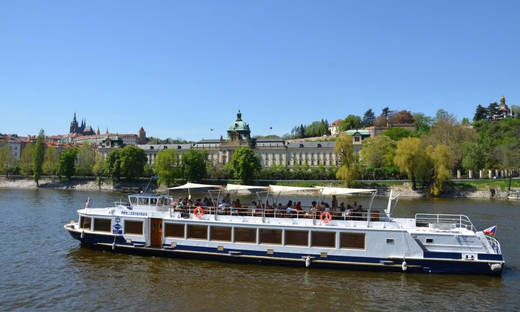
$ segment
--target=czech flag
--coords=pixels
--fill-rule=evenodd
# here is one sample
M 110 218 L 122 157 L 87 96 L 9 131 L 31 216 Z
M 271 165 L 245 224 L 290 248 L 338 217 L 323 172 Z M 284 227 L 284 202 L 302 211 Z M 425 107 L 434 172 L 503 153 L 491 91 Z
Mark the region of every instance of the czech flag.
M 493 237 L 496 233 L 496 225 L 491 227 L 490 227 L 484 230 L 483 231 L 484 234 L 489 235 L 493 235 Z

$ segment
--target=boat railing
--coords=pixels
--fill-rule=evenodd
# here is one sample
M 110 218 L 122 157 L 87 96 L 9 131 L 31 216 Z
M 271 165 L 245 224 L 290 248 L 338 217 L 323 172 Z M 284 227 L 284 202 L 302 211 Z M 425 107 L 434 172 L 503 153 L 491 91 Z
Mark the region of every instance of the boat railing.
M 466 215 L 452 214 L 433 214 L 419 213 L 415 215 L 416 222 L 416 226 L 420 227 L 443 228 L 464 228 L 476 232 L 476 229 L 470 220 Z
M 501 250 L 500 243 L 493 237 L 486 235 L 488 242 L 492 248 L 496 253 L 496 254 L 500 254 L 502 253 Z
M 294 209 L 289 212 L 285 209 L 281 209 L 267 208 L 269 209 L 246 207 L 232 207 L 228 206 L 224 208 L 211 206 L 203 207 L 201 206 L 203 215 L 214 215 L 218 216 L 223 215 L 232 216 L 255 217 L 280 218 L 310 219 L 319 220 L 323 218 L 328 219 L 330 215 L 322 215 L 324 212 L 313 212 L 308 209 L 296 210 Z M 386 215 L 378 210 L 371 210 L 369 214 L 367 211 L 346 213 L 347 212 L 336 211 L 330 211 L 331 220 L 356 221 L 386 221 Z M 171 209 L 171 213 L 177 212 L 182 214 L 183 213 L 194 214 L 198 213 L 200 216 L 200 211 L 195 210 L 200 207 L 194 205 L 188 205 L 190 206 L 176 207 Z

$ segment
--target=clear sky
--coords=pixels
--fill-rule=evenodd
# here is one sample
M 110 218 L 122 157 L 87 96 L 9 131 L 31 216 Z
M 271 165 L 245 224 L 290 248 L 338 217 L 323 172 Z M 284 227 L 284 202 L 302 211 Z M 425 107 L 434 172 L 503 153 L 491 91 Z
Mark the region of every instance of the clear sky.
M 472 119 L 478 105 L 487 106 L 504 95 L 508 105 L 520 105 L 519 73 L 520 65 L 520 1 L 441 0 L 437 1 L 374 1 L 239 0 L 141 1 L 125 0 L 53 1 L 1 0 L 0 8 L 0 133 L 35 135 L 43 128 L 47 135 L 67 134 L 74 113 L 94 128 L 115 133 L 137 133 L 141 126 L 152 137 L 192 140 L 226 137 L 227 128 L 241 109 L 243 120 L 249 124 L 253 135 L 288 134 L 294 126 L 324 119 L 330 122 L 353 114 L 361 117 L 371 108 L 378 117 L 384 108 L 422 113 L 434 117 L 438 109 L 443 109 L 461 119 L 465 117 Z

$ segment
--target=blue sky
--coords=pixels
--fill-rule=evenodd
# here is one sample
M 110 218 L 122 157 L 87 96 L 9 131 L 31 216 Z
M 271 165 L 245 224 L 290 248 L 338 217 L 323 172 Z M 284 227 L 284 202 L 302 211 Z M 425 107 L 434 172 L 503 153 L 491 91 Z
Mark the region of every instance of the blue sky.
M 383 108 L 420 112 L 433 117 L 441 108 L 461 119 L 465 117 L 472 119 L 478 104 L 486 106 L 505 95 L 508 105 L 520 105 L 519 72 L 520 1 L 483 1 L 475 0 L 445 1 L 309 1 L 302 0 L 248 1 L 134 1 L 130 0 L 92 1 L 46 1 L 2 0 L 0 4 L 0 133 L 37 134 L 43 128 L 48 135 L 67 134 L 74 113 L 100 132 L 135 133 L 142 127 L 153 137 L 195 140 L 225 137 L 228 125 L 236 119 L 236 113 L 241 110 L 243 120 L 250 124 L 252 135 L 287 134 L 294 126 L 324 119 L 330 122 L 351 114 L 361 116 L 370 108 L 379 116 Z

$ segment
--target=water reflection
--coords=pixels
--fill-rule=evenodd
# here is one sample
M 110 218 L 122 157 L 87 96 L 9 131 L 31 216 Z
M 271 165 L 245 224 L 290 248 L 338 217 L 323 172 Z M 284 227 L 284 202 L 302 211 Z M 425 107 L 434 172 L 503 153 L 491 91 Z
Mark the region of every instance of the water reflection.
M 458 199 L 401 199 L 394 212 L 395 216 L 412 216 L 418 212 L 445 213 L 462 213 L 468 215 L 479 230 L 498 224 L 497 237 L 500 241 L 507 261 L 506 271 L 502 277 L 440 275 L 323 270 L 300 268 L 271 267 L 256 265 L 235 265 L 216 262 L 135 256 L 83 248 L 63 230 L 63 224 L 77 218 L 76 210 L 83 207 L 86 198 L 91 197 L 95 203 L 110 205 L 122 196 L 116 193 L 45 190 L 12 190 L 0 189 L 0 219 L 3 274 L 0 284 L 0 305 L 3 310 L 80 310 L 87 311 L 110 310 L 150 311 L 191 310 L 199 311 L 242 310 L 255 311 L 282 310 L 413 311 L 422 310 L 473 311 L 492 310 L 515 311 L 520 307 L 520 287 L 518 271 L 520 264 L 520 249 L 516 240 L 519 234 L 517 206 L 505 201 Z M 384 208 L 387 199 L 377 198 L 375 205 Z

